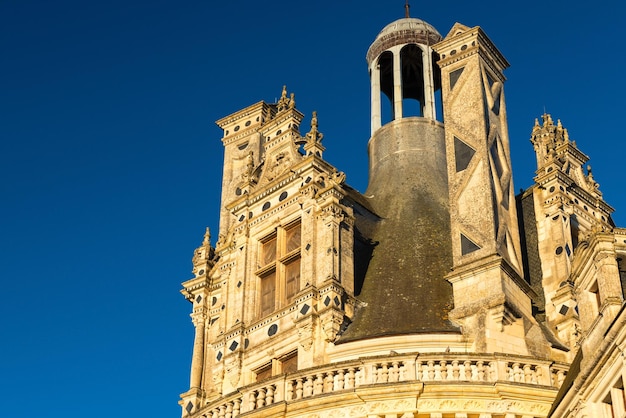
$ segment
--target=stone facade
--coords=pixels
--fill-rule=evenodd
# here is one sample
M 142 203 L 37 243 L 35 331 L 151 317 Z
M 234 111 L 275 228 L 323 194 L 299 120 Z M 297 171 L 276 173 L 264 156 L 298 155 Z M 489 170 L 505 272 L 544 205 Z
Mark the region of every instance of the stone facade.
M 519 195 L 514 195 L 503 85 L 508 62 L 479 27 L 470 28 L 457 23 L 444 38 L 427 22 L 407 17 L 385 26 L 367 53 L 372 96 L 369 188 L 362 194 L 348 186 L 345 175 L 323 159 L 324 147 L 315 112 L 306 135 L 300 130 L 304 117 L 285 87 L 277 103 L 259 102 L 217 121 L 224 132 L 222 141 L 225 148 L 219 233 L 214 246 L 208 229 L 193 257 L 193 278 L 183 283 L 182 293 L 192 304 L 192 321 L 195 328 L 189 390 L 180 396 L 183 418 L 277 417 L 500 418 L 625 416 L 623 350 L 626 339 L 623 287 L 626 280 L 626 231 L 615 226 L 587 160 L 561 123 L 544 114 L 531 130 L 531 142 L 537 156 L 536 184 Z M 417 101 L 418 115 L 407 115 L 407 100 Z M 383 121 L 381 109 L 387 98 L 392 120 Z

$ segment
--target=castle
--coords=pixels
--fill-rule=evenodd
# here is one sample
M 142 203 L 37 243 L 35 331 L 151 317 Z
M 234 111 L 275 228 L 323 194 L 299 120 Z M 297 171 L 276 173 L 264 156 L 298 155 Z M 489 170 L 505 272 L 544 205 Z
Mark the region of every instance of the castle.
M 193 277 L 183 283 L 182 293 L 192 304 L 192 321 L 195 328 L 189 390 L 180 396 L 183 418 L 282 417 L 461 418 L 626 417 L 624 350 L 626 339 L 624 288 L 626 281 L 626 229 L 616 227 L 584 155 L 563 125 L 545 113 L 532 127 L 530 140 L 537 157 L 535 184 L 518 195 L 514 193 L 503 87 L 508 63 L 481 28 L 455 24 L 445 37 L 427 22 L 407 16 L 384 27 L 366 53 L 371 83 L 371 137 L 368 144 L 369 182 L 364 194 L 348 186 L 345 175 L 323 159 L 322 136 L 314 113 L 307 133 L 300 134 L 304 117 L 285 87 L 277 103 L 259 102 L 216 121 L 223 130 L 224 160 L 219 233 L 214 247 L 208 230 L 193 257 Z

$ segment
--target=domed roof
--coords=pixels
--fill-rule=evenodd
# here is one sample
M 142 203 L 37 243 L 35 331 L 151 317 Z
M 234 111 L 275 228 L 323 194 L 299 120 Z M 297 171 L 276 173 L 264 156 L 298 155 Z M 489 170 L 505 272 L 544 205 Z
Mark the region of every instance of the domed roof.
M 385 26 L 377 36 L 367 52 L 367 60 L 368 64 L 382 52 L 394 46 L 412 43 L 417 43 L 427 45 L 432 45 L 442 40 L 442 37 L 436 29 L 428 23 L 420 19 L 414 18 L 401 18 Z

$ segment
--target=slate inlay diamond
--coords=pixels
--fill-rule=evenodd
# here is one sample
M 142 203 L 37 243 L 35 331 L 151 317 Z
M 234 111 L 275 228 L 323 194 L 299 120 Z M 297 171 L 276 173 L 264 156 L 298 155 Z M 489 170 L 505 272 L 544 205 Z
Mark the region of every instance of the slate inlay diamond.
M 466 169 L 475 153 L 474 149 L 463 141 L 455 136 L 454 139 L 455 161 L 456 167 L 456 172 L 462 171 Z
M 476 251 L 480 249 L 480 247 L 469 239 L 465 235 L 461 234 L 461 249 L 462 255 L 466 255 L 472 252 Z
M 462 67 L 458 69 L 453 71 L 449 74 L 450 82 L 450 89 L 452 90 L 460 77 L 464 69 L 464 67 Z
M 304 304 L 301 309 L 300 312 L 302 315 L 307 315 L 305 314 L 309 311 L 310 307 L 308 304 Z
M 340 301 L 338 297 L 336 295 L 333 300 L 336 306 L 339 306 L 340 305 Z
M 330 300 L 331 301 L 329 296 L 326 296 L 325 300 L 324 298 L 324 305 L 327 306 L 330 304 Z
M 222 359 L 223 355 L 224 354 L 220 351 L 221 352 L 218 352 L 217 356 L 217 360 L 220 361 Z
M 562 305 L 559 311 L 559 312 L 561 315 L 565 315 L 568 312 L 569 308 L 567 305 Z
M 236 350 L 239 344 L 237 341 L 233 341 L 229 347 L 229 350 L 232 351 Z

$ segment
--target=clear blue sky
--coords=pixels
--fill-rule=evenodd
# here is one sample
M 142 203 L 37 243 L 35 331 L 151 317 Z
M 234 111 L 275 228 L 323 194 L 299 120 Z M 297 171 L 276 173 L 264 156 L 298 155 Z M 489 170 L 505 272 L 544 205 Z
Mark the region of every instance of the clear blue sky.
M 328 160 L 348 175 L 348 183 L 364 192 L 367 180 L 367 142 L 369 135 L 369 84 L 364 53 L 384 25 L 403 16 L 403 1 L 367 1 L 323 0 L 315 2 L 238 0 L 230 2 L 146 0 L 74 1 L 1 0 L 0 5 L 0 243 L 0 417 L 178 417 L 178 395 L 187 390 L 193 330 L 189 317 L 190 306 L 179 293 L 180 283 L 190 278 L 192 252 L 201 242 L 205 226 L 217 229 L 222 160 L 221 133 L 213 121 L 260 100 L 275 101 L 285 83 L 296 95 L 297 107 L 308 116 L 317 109 Z M 606 200 L 617 209 L 614 220 L 626 227 L 626 201 L 622 183 L 613 176 L 624 177 L 624 6 L 616 1 L 597 1 L 581 7 L 570 1 L 530 1 L 522 2 L 412 2 L 411 15 L 428 21 L 445 35 L 455 22 L 482 27 L 511 63 L 505 86 L 516 190 L 531 185 L 536 163 L 529 139 L 534 120 L 546 110 L 561 120 L 583 152 L 588 154 Z

